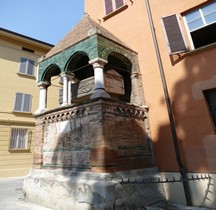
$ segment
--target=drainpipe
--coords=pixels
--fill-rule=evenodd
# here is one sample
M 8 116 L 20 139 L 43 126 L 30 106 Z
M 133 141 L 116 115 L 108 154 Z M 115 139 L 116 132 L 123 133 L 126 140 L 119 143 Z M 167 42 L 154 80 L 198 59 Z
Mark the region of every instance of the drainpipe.
M 175 127 L 171 105 L 165 77 L 161 58 L 158 45 L 154 26 L 151 12 L 148 0 L 145 0 L 146 6 L 147 11 L 151 29 L 155 49 L 161 78 L 167 107 L 169 118 L 171 129 L 173 142 L 175 150 L 176 158 L 182 178 L 183 182 L 183 186 L 186 200 L 188 206 L 192 206 L 191 196 L 190 195 L 189 188 L 189 184 L 187 178 L 186 170 L 184 165 L 182 161 L 179 147 L 178 142 L 177 135 Z

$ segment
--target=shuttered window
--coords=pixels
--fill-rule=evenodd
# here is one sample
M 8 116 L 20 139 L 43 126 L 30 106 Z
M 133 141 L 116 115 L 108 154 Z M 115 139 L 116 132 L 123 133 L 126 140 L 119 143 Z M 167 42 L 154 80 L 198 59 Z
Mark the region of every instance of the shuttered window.
M 23 112 L 30 112 L 31 110 L 31 106 L 32 96 L 28 94 L 20 93 L 16 93 L 15 102 L 14 111 Z
M 26 58 L 20 58 L 20 64 L 19 73 L 24 74 L 25 74 L 29 75 L 34 76 L 34 61 Z
M 210 114 L 211 114 L 212 120 L 214 124 L 214 125 L 216 129 L 216 90 L 210 90 L 205 92 L 204 93 L 205 97 L 207 102 Z
M 12 128 L 11 131 L 10 140 L 10 144 L 9 148 L 12 149 L 27 149 L 28 147 L 28 129 L 24 128 Z
M 124 0 L 105 0 L 105 7 L 106 15 L 107 15 L 116 10 L 124 5 Z
M 168 49 L 170 54 L 176 54 L 187 51 L 188 49 L 184 36 L 182 30 L 178 16 L 175 13 L 174 15 L 166 16 L 167 17 L 162 17 L 162 22 L 163 24 L 166 37 Z

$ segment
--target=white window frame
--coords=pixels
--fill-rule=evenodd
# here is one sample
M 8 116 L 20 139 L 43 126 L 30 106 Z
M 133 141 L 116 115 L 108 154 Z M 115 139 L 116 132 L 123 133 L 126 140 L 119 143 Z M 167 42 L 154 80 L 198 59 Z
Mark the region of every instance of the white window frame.
M 183 16 L 183 20 L 185 27 L 188 37 L 188 38 L 190 45 L 191 50 L 194 50 L 195 49 L 193 41 L 191 36 L 187 22 L 185 16 Z
M 13 127 L 12 129 L 11 127 L 10 135 L 10 139 L 9 143 L 10 141 L 9 148 L 10 150 L 29 149 L 29 138 L 30 130 L 27 128 L 21 128 Z
M 32 100 L 32 95 L 23 93 L 17 92 L 15 96 L 14 111 L 15 112 L 22 112 L 29 113 L 31 112 Z M 18 94 L 21 94 L 21 102 L 20 106 L 21 106 L 20 110 L 18 110 L 16 109 L 17 99 Z M 24 110 L 25 102 L 26 98 L 24 97 L 29 96 L 30 96 L 30 98 L 28 106 L 28 111 Z
M 35 61 L 34 60 L 23 57 L 21 57 L 20 60 L 19 68 L 19 72 L 17 73 L 25 75 L 34 76 L 35 68 L 34 69 Z M 22 59 L 25 59 L 26 60 L 25 67 L 25 71 L 23 72 L 21 71 Z M 28 71 L 30 66 L 30 62 L 33 62 L 32 69 L 32 74 L 29 74 Z
M 108 13 L 106 13 L 106 9 L 105 0 L 104 1 L 104 9 L 105 15 L 108 15 L 112 13 L 120 8 L 125 5 L 125 0 L 123 0 L 123 5 L 121 7 L 117 8 L 116 7 L 116 1 L 114 0 L 110 0 L 112 1 L 112 5 L 113 9 L 112 12 Z
M 208 4 L 199 8 L 192 10 L 191 13 L 197 11 L 199 11 L 201 18 L 204 24 L 202 27 L 198 27 L 198 28 L 191 30 L 189 29 L 187 19 L 186 21 L 186 17 L 189 13 L 190 15 L 190 12 L 184 15 L 183 18 L 184 23 L 186 30 L 186 31 L 188 35 L 189 40 L 192 50 L 196 49 L 195 48 L 191 35 L 191 32 L 195 31 L 207 26 L 212 24 L 215 23 L 215 22 L 207 24 L 204 16 L 202 10 L 205 6 L 209 5 L 212 3 Z M 211 2 L 214 3 L 216 2 Z

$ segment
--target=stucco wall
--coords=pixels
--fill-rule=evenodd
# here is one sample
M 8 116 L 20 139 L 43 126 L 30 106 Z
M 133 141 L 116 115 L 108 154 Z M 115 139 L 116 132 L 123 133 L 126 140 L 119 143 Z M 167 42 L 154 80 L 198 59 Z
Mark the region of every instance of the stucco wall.
M 38 107 L 39 90 L 36 85 L 37 65 L 38 58 L 42 56 L 50 48 L 48 47 L 43 48 L 35 43 L 28 43 L 31 42 L 26 40 L 24 41 L 19 38 L 21 37 L 11 38 L 9 34 L 5 33 L 4 34 L 1 29 L 0 36 L 0 66 L 1 72 L 0 81 L 1 87 L 0 96 L 1 100 L 0 107 L 0 177 L 23 176 L 27 174 L 29 169 L 32 167 L 33 155 L 33 143 L 35 134 L 34 131 L 35 120 L 33 114 Z M 10 142 L 11 128 L 15 128 L 26 128 L 29 130 L 28 149 L 10 149 Z M 19 92 L 32 95 L 32 104 L 30 113 L 22 113 L 14 112 L 15 96 L 16 92 Z M 28 76 L 19 74 L 20 60 L 21 57 L 34 60 L 34 76 Z M 34 53 L 29 52 L 22 50 L 22 47 L 33 49 Z
M 188 173 L 187 176 L 188 176 L 188 180 L 191 198 L 192 198 L 192 204 L 195 206 L 200 206 L 204 207 L 215 208 L 216 205 L 215 196 L 216 191 L 215 186 L 215 174 L 197 173 Z M 165 183 L 164 185 L 165 195 L 166 193 L 166 198 L 168 201 L 180 203 L 185 204 L 185 197 L 182 182 L 169 182 L 171 183 Z M 175 178 L 176 181 L 182 179 L 179 177 L 181 177 L 179 173 L 173 173 L 167 172 L 165 173 L 160 173 L 161 176 L 163 180 L 167 179 L 171 181 Z
M 203 3 L 210 2 L 203 0 L 194 0 L 183 2 L 181 0 L 175 1 L 175 5 L 166 0 L 160 1 L 152 0 L 150 4 L 154 23 L 155 31 L 158 43 L 172 108 L 177 132 L 178 140 L 183 159 L 188 171 L 195 172 L 201 172 L 208 171 L 215 172 L 216 168 L 212 163 L 216 160 L 216 156 L 212 151 L 216 149 L 214 127 L 212 124 L 210 115 L 203 95 L 202 90 L 216 87 L 214 83 L 215 73 L 215 45 L 191 51 L 185 54 L 175 55 L 169 55 L 165 37 L 161 22 L 161 17 L 175 13 L 181 16 L 188 11 Z M 167 110 L 157 61 L 146 8 L 145 1 L 132 1 L 126 0 L 127 8 L 112 15 L 107 19 L 105 19 L 104 1 L 98 0 L 92 5 L 90 0 L 85 0 L 85 11 L 96 21 L 97 21 L 138 53 L 140 70 L 142 75 L 143 86 L 146 102 L 149 107 L 150 124 L 156 161 L 160 171 L 177 171 L 178 169 L 175 156 Z M 187 41 L 189 41 L 185 26 L 181 17 L 180 21 L 182 25 Z

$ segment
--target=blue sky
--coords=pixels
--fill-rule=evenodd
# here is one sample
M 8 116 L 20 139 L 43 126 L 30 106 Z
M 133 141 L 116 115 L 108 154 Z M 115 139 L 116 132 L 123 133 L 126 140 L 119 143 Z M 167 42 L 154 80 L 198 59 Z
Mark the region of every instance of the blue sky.
M 41 41 L 47 42 L 55 45 L 79 22 L 82 17 L 84 13 L 84 0 L 1 0 L 0 13 L 0 27 L 37 39 Z

